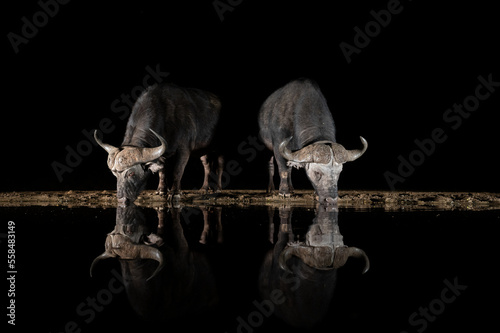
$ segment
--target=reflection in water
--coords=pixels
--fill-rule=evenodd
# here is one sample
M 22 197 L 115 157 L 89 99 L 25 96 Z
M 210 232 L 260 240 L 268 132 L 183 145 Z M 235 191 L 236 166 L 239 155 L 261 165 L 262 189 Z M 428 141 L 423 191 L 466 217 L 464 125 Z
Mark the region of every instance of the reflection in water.
M 165 222 L 165 216 L 169 213 L 162 208 L 157 208 L 158 222 L 157 227 L 148 223 L 141 208 L 133 205 L 125 207 L 117 207 L 116 222 L 115 229 L 106 237 L 105 252 L 94 260 L 91 267 L 91 273 L 98 261 L 108 258 L 119 258 L 123 279 L 127 294 L 131 305 L 138 315 L 148 320 L 159 321 L 167 321 L 200 311 L 216 304 L 218 300 L 213 273 L 208 261 L 204 254 L 190 248 L 184 234 L 181 222 L 181 215 L 185 214 L 189 217 L 193 212 L 176 208 L 169 208 L 171 221 Z M 218 239 L 222 237 L 212 231 L 208 220 L 208 211 L 202 208 L 205 224 L 199 240 L 202 244 L 212 235 Z M 218 216 L 220 222 L 220 210 L 215 210 Z M 156 233 L 152 232 L 156 228 Z
M 170 321 L 177 318 L 190 318 L 215 306 L 225 296 L 220 296 L 216 287 L 216 279 L 224 279 L 227 274 L 238 276 L 249 273 L 236 272 L 229 262 L 223 262 L 215 273 L 207 257 L 207 247 L 224 242 L 221 207 L 156 208 L 157 219 L 147 219 L 142 208 L 133 205 L 125 207 L 117 207 L 115 229 L 107 235 L 104 253 L 97 257 L 91 265 L 91 274 L 100 260 L 115 257 L 120 262 L 123 279 L 129 301 L 135 312 L 148 321 Z M 369 261 L 364 251 L 358 248 L 345 246 L 339 228 L 337 207 L 318 205 L 316 209 L 316 214 L 304 235 L 293 235 L 299 228 L 292 225 L 292 208 L 282 206 L 279 210 L 280 224 L 275 233 L 274 208 L 268 209 L 269 227 L 269 242 L 274 245 L 254 269 L 260 267 L 258 287 L 262 301 L 258 302 L 259 308 L 267 316 L 274 314 L 290 326 L 311 328 L 322 320 L 329 308 L 336 282 L 338 269 L 344 266 L 349 257 L 359 258 L 365 262 L 363 273 L 369 270 Z M 239 316 L 237 322 L 249 331 L 256 322 L 243 323 Z M 242 290 L 255 287 L 242 279 L 238 288 Z M 203 217 L 203 228 L 193 224 L 194 216 Z M 224 223 L 242 224 L 240 220 L 234 217 Z M 262 253 L 253 248 L 249 248 L 250 253 Z M 237 237 L 246 237 L 244 233 Z M 220 281 L 218 286 L 224 288 Z M 234 323 L 236 319 L 228 318 Z
M 125 260 L 142 259 L 152 259 L 158 262 L 158 268 L 146 279 L 148 280 L 155 276 L 163 267 L 164 263 L 163 256 L 157 247 L 151 245 L 161 245 L 162 241 L 161 237 L 151 232 L 149 227 L 146 223 L 145 217 L 141 209 L 133 205 L 127 207 L 123 206 L 117 207 L 116 222 L 114 230 L 107 235 L 105 243 L 105 251 L 92 262 L 91 269 L 91 275 L 94 268 L 95 264 L 101 260 L 111 258 L 117 258 Z
M 305 236 L 305 241 L 295 241 L 291 220 L 293 210 L 289 207 L 279 208 L 280 223 L 278 237 L 273 249 L 268 252 L 261 267 L 259 282 L 261 297 L 265 300 L 272 300 L 275 305 L 274 314 L 290 325 L 296 327 L 310 328 L 321 321 L 327 311 L 332 298 L 337 276 L 337 269 L 342 267 L 349 257 L 363 258 L 365 262 L 364 274 L 369 268 L 369 260 L 363 250 L 353 247 L 344 246 L 343 237 L 339 232 L 337 207 L 319 205 L 316 210 L 316 215 Z M 278 299 L 276 295 L 282 296 Z

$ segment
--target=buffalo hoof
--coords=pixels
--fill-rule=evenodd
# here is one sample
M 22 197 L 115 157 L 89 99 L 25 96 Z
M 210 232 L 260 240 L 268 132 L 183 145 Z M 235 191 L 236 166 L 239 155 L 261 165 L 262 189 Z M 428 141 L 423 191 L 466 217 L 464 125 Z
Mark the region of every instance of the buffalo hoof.
M 124 207 L 129 206 L 131 201 L 127 198 L 123 197 L 117 199 L 118 203 L 119 206 Z
M 336 205 L 338 200 L 337 198 L 336 198 L 329 197 L 325 199 L 325 202 L 330 205 Z
M 222 193 L 222 189 L 218 187 L 214 188 L 215 187 L 206 187 L 208 188 L 202 187 L 199 191 L 200 194 L 205 195 L 214 194 L 218 194 Z
M 210 189 L 210 187 L 208 186 L 203 186 L 203 187 L 199 189 L 199 193 L 204 194 L 208 194 Z
M 320 205 L 329 206 L 336 206 L 338 202 L 338 198 L 327 197 L 325 198 L 320 198 L 320 197 L 316 195 L 315 199 Z
M 155 193 L 156 195 L 165 196 L 165 194 L 166 194 L 164 190 L 157 190 Z
M 279 197 L 283 199 L 289 199 L 291 198 L 291 194 L 289 193 L 279 193 Z
M 170 193 L 169 193 L 167 197 L 167 201 L 172 203 L 175 204 L 179 203 L 181 200 L 181 194 L 179 193 L 174 194 Z
M 273 195 L 277 192 L 276 191 L 274 188 L 269 188 L 266 190 L 266 194 Z

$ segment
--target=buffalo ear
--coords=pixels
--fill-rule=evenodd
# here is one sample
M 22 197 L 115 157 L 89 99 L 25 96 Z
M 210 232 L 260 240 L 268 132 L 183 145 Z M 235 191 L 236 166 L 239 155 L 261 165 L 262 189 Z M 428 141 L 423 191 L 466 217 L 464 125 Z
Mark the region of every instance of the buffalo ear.
M 148 169 L 154 173 L 155 173 L 163 169 L 164 165 L 160 163 L 156 162 L 149 162 L 145 164 Z
M 162 246 L 164 243 L 163 238 L 157 235 L 158 234 L 151 233 L 151 234 L 146 236 L 144 240 L 144 243 L 147 245 L 151 245 Z

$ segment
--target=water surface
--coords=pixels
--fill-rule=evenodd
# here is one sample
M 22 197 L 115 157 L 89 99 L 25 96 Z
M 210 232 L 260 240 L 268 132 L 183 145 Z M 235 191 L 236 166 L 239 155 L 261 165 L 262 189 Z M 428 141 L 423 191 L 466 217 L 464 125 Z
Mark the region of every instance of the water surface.
M 0 208 L 3 219 L 16 221 L 16 328 L 38 325 L 37 331 L 56 332 L 70 331 L 97 332 L 111 329 L 119 332 L 155 331 L 265 332 L 311 330 L 315 332 L 365 332 L 374 330 L 388 332 L 441 332 L 469 328 L 479 331 L 493 326 L 498 311 L 497 264 L 500 211 L 431 211 L 388 212 L 381 210 L 348 210 L 321 212 L 314 207 L 217 206 L 138 208 L 130 210 L 51 207 Z M 313 268 L 314 260 L 291 255 L 285 266 L 280 265 L 280 255 L 284 248 L 300 242 L 334 247 L 340 244 L 361 249 L 369 256 L 370 268 L 366 274 L 361 274 L 366 264 L 362 258 L 349 258 L 341 268 Z M 92 261 L 105 251 L 105 243 L 108 233 L 127 235 L 127 242 L 152 247 L 163 253 L 164 267 L 147 282 L 158 266 L 158 262 L 150 259 L 105 259 L 96 263 L 92 278 L 89 273 Z

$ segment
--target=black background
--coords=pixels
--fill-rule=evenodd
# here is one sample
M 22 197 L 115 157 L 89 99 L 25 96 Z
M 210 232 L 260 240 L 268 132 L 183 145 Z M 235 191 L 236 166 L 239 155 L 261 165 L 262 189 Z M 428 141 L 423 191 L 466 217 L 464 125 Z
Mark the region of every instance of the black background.
M 110 118 L 116 129 L 105 137 L 106 142 L 119 146 L 127 123 L 112 112 L 111 103 L 141 84 L 148 66 L 170 73 L 166 81 L 212 91 L 222 98 L 224 113 L 222 129 L 231 140 L 225 161 L 236 161 L 242 172 L 230 178 L 227 188 L 266 188 L 266 161 L 270 154 L 264 150 L 253 160 L 250 154 L 242 154 L 236 149 L 258 133 L 257 116 L 260 105 L 273 91 L 295 78 L 308 77 L 317 81 L 327 99 L 337 127 L 337 140 L 347 148 L 358 148 L 360 134 L 369 141 L 369 149 L 361 159 L 345 166 L 339 182 L 340 189 L 391 189 L 383 176 L 386 170 L 398 174 L 399 154 L 406 158 L 417 148 L 413 140 L 430 138 L 434 128 L 442 128 L 448 137 L 404 182 L 396 184 L 396 190 L 423 190 L 498 191 L 498 134 L 499 88 L 454 131 L 442 118 L 445 111 L 474 93 L 480 75 L 486 78 L 491 74 L 494 81 L 500 81 L 498 11 L 491 1 L 451 2 L 401 1 L 401 13 L 391 16 L 391 20 L 348 64 L 339 46 L 342 41 L 354 45 L 355 26 L 363 30 L 367 23 L 374 20 L 370 12 L 387 9 L 388 1 L 244 1 L 223 13 L 224 21 L 220 20 L 211 0 L 166 2 L 144 1 L 70 2 L 62 6 L 16 54 L 7 36 L 10 32 L 21 35 L 24 16 L 33 23 L 33 15 L 42 10 L 37 1 L 25 1 L 5 4 L 3 12 L 4 32 L 3 54 L 4 66 L 2 141 L 2 173 L 0 191 L 30 190 L 113 189 L 117 185 L 106 165 L 106 153 L 97 147 L 59 181 L 52 167 L 54 161 L 65 164 L 67 146 L 74 148 L 86 137 L 81 132 L 96 129 L 103 118 Z M 188 189 L 201 186 L 203 169 L 198 161 L 192 161 L 184 174 L 183 188 Z M 296 187 L 311 188 L 303 174 L 294 178 Z M 156 178 L 149 186 L 155 188 Z

